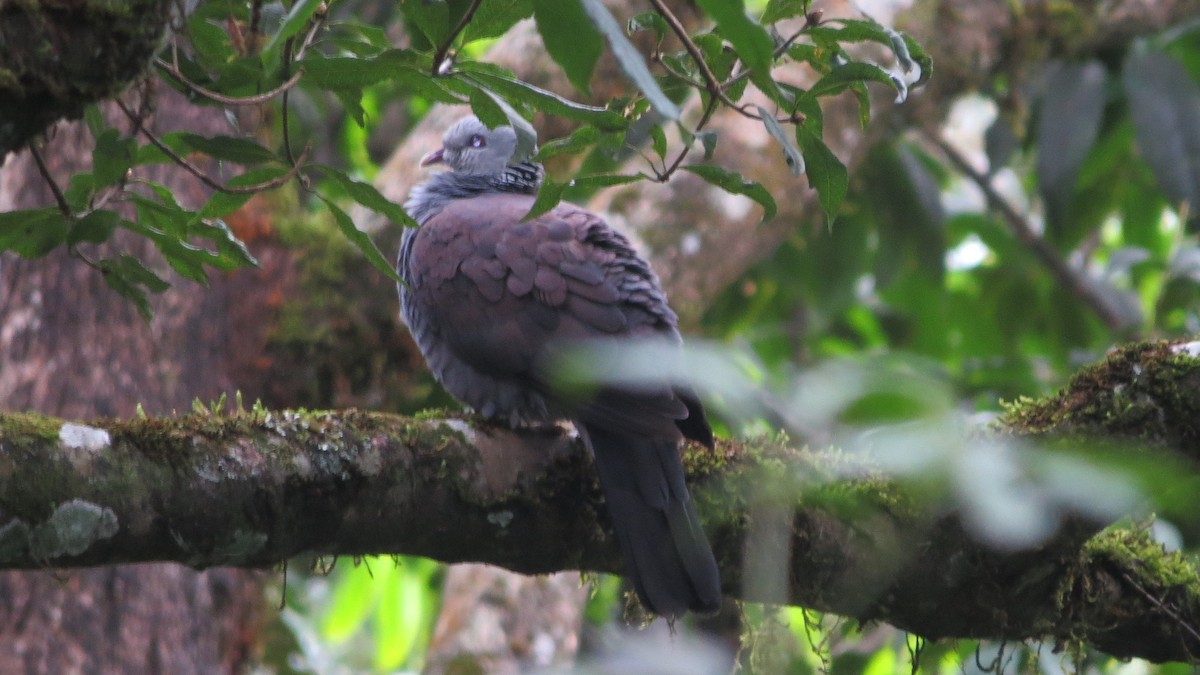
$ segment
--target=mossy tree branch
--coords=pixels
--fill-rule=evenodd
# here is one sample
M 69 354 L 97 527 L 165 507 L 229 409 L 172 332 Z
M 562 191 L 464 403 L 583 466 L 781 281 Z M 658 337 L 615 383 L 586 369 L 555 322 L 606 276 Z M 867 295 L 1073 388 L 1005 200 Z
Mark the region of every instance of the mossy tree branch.
M 268 566 L 299 554 L 346 555 L 404 553 L 450 561 L 479 560 L 529 574 L 564 569 L 619 571 L 620 563 L 586 453 L 574 437 L 557 428 L 513 431 L 458 417 L 416 419 L 364 412 L 270 412 L 258 410 L 223 416 L 198 413 L 180 418 L 74 423 L 28 414 L 0 415 L 0 568 L 70 567 L 156 560 L 175 561 L 199 568 L 219 565 Z M 816 480 L 849 459 L 764 443 L 722 443 L 716 453 L 689 447 L 684 460 L 730 596 L 796 604 L 870 621 L 884 621 L 929 637 L 1043 638 L 1089 643 L 1112 654 L 1163 660 L 1200 660 L 1200 584 L 1194 567 L 1179 554 L 1168 554 L 1142 530 L 1112 529 L 1072 514 L 1053 537 L 1026 551 L 997 551 L 980 542 L 952 508 L 927 505 L 913 490 L 867 471 L 852 479 Z M 1014 431 L 1058 434 L 1077 429 L 1129 436 L 1131 429 L 1086 426 L 1104 416 L 1097 406 L 1190 406 L 1200 395 L 1188 388 L 1200 363 L 1186 351 L 1163 345 L 1140 345 L 1116 353 L 1104 364 L 1084 372 L 1058 397 L 1024 405 L 1008 416 Z M 1166 435 L 1174 449 L 1195 453 L 1191 431 Z M 1189 407 L 1154 415 L 1157 420 L 1197 419 Z

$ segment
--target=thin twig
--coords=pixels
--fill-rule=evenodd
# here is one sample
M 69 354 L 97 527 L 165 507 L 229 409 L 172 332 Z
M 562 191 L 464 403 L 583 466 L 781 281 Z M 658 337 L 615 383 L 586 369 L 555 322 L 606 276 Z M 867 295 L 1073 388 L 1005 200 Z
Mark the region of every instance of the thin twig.
M 281 102 L 282 139 L 285 153 L 289 162 L 293 165 L 297 164 L 292 151 L 289 127 L 289 115 L 290 91 L 284 90 Z M 282 64 L 283 72 L 286 72 L 292 65 L 291 56 L 292 39 L 290 37 L 286 42 L 284 47 Z M 298 69 L 296 76 L 301 75 L 303 71 Z
M 1160 610 L 1173 620 L 1196 641 L 1200 643 L 1200 633 L 1196 629 L 1169 606 L 1162 602 L 1139 584 L 1125 571 L 1121 569 L 1120 573 L 1123 579 L 1128 583 L 1140 594 L 1158 609 Z M 1190 654 L 1191 652 L 1185 643 L 1184 647 Z
M 63 193 L 51 174 L 48 169 L 40 152 L 31 141 L 28 146 L 39 172 L 52 192 L 59 209 L 66 218 L 73 218 L 73 212 Z
M 194 176 L 210 189 L 227 194 L 252 194 L 278 187 L 288 182 L 299 173 L 311 149 L 311 144 L 307 144 L 295 162 L 286 173 L 272 180 L 248 186 L 229 187 L 216 181 L 195 165 L 174 151 L 144 126 L 140 117 L 136 115 L 121 100 L 116 100 L 116 104 L 126 115 L 134 126 L 135 132 L 140 132 L 154 145 L 176 163 Z
M 773 53 L 773 59 L 777 59 L 783 55 L 799 37 L 807 31 L 811 24 L 807 17 L 804 25 L 796 31 L 775 49 Z M 752 71 L 747 68 L 733 75 L 721 84 L 722 89 L 725 89 L 748 77 Z
M 187 79 L 179 69 L 161 58 L 156 56 L 155 64 L 186 88 L 212 101 L 226 105 L 259 105 L 267 102 L 277 96 L 286 92 L 296 86 L 300 80 L 303 72 L 299 70 L 280 86 L 267 92 L 252 96 L 242 97 L 231 97 L 223 95 L 203 87 Z
M 442 74 L 441 69 L 443 61 L 445 60 L 454 42 L 462 31 L 465 29 L 482 3 L 482 0 L 473 0 L 461 19 L 439 47 L 435 53 L 432 66 L 432 75 L 437 78 Z
M 722 88 L 721 84 L 712 71 L 699 48 L 691 38 L 680 20 L 670 10 L 662 0 L 650 0 L 651 4 L 668 25 L 697 65 L 704 82 L 704 87 L 712 97 L 719 99 L 722 103 L 746 116 L 759 119 L 757 115 L 745 111 L 742 106 L 731 100 Z
M 940 138 L 926 132 L 926 137 L 939 148 L 950 161 L 982 190 L 990 205 L 1000 213 L 1014 235 L 1050 272 L 1055 278 L 1090 307 L 1092 311 L 1111 332 L 1117 333 L 1125 330 L 1126 323 L 1111 304 L 1090 285 L 1083 273 L 1072 269 L 1054 248 L 1034 230 L 1022 215 L 1001 195 L 996 191 L 988 177 L 976 170 L 960 152 Z
M 659 182 L 666 182 L 680 166 L 689 153 L 693 144 L 686 144 L 669 167 L 667 167 L 658 177 Z M 695 128 L 696 133 L 700 132 L 710 119 L 715 112 L 718 103 L 718 99 L 714 97 L 710 97 L 709 102 L 706 107 L 700 120 L 697 124 Z

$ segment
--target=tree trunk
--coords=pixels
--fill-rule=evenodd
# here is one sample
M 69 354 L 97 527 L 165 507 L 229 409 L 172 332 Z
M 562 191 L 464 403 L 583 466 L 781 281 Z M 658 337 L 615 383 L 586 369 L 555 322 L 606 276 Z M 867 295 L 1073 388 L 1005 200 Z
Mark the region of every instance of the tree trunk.
M 255 249 L 264 268 L 215 278 L 207 291 L 169 274 L 175 287 L 153 300 L 157 315 L 151 323 L 143 322 L 133 304 L 106 287 L 100 273 L 62 250 L 31 262 L 0 253 L 0 410 L 33 410 L 69 418 L 130 417 L 140 405 L 147 412 L 166 414 L 190 409 L 194 397 L 209 399 L 241 387 L 252 399 L 260 393 L 255 381 L 266 337 L 269 294 L 288 281 L 282 270 L 283 256 L 260 243 Z M 0 573 L 0 672 L 51 673 L 191 673 L 240 672 L 255 660 L 257 635 L 264 618 L 262 584 L 272 576 L 256 571 L 223 569 L 199 572 L 172 563 L 58 571 L 45 569 Z M 28 151 L 10 157 L 0 173 L 0 210 L 41 206 L 54 202 Z M 91 140 L 82 123 L 59 124 L 41 151 L 52 174 L 60 181 L 90 165 Z M 169 91 L 157 99 L 158 117 L 169 128 L 186 127 L 200 133 L 221 133 L 227 127 L 219 111 L 191 106 Z M 158 167 L 152 178 L 173 188 L 180 202 L 196 204 L 205 196 L 177 172 Z M 132 237 L 121 237 L 111 246 L 153 260 L 152 248 Z

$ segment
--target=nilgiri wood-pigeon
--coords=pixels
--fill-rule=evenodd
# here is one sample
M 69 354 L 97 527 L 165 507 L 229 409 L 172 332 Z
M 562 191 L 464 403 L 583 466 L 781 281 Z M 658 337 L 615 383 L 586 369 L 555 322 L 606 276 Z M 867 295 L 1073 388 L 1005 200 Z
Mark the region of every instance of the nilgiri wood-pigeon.
M 564 202 L 537 218 L 526 220 L 543 175 L 540 165 L 512 160 L 518 140 L 511 126 L 489 129 L 475 117 L 465 117 L 444 134 L 443 147 L 423 157 L 422 166 L 441 163 L 451 168 L 414 187 L 404 208 L 422 227 L 404 231 L 398 263 L 402 315 L 434 375 L 452 395 L 489 418 L 500 418 L 511 424 L 572 420 L 594 457 L 606 503 L 630 578 L 642 603 L 651 611 L 672 619 L 688 611 L 713 612 L 721 605 L 718 569 L 685 484 L 678 443 L 686 436 L 712 448 L 713 436 L 698 398 L 689 387 L 664 383 L 599 383 L 586 394 L 566 394 L 555 386 L 552 357 L 571 345 L 653 338 L 678 346 L 677 320 L 653 271 L 622 236 L 596 215 Z

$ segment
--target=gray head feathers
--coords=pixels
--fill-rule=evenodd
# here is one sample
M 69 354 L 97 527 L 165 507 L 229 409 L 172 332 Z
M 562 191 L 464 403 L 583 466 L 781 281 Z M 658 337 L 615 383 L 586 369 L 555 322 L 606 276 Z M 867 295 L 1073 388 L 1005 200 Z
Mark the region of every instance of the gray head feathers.
M 444 134 L 442 148 L 427 155 L 422 159 L 422 164 L 444 163 L 457 173 L 480 175 L 494 175 L 502 172 L 512 159 L 517 147 L 517 136 L 512 127 L 502 126 L 490 129 L 474 116 L 467 116 L 452 125 Z
M 489 192 L 536 193 L 544 175 L 541 165 L 530 162 L 511 162 L 518 147 L 517 133 L 508 125 L 489 130 L 476 116 L 467 116 L 453 124 L 443 136 L 442 147 L 424 156 L 420 165 L 446 164 L 452 171 L 439 173 L 414 188 L 405 204 L 406 211 L 420 224 L 441 210 L 447 200 L 464 198 Z

